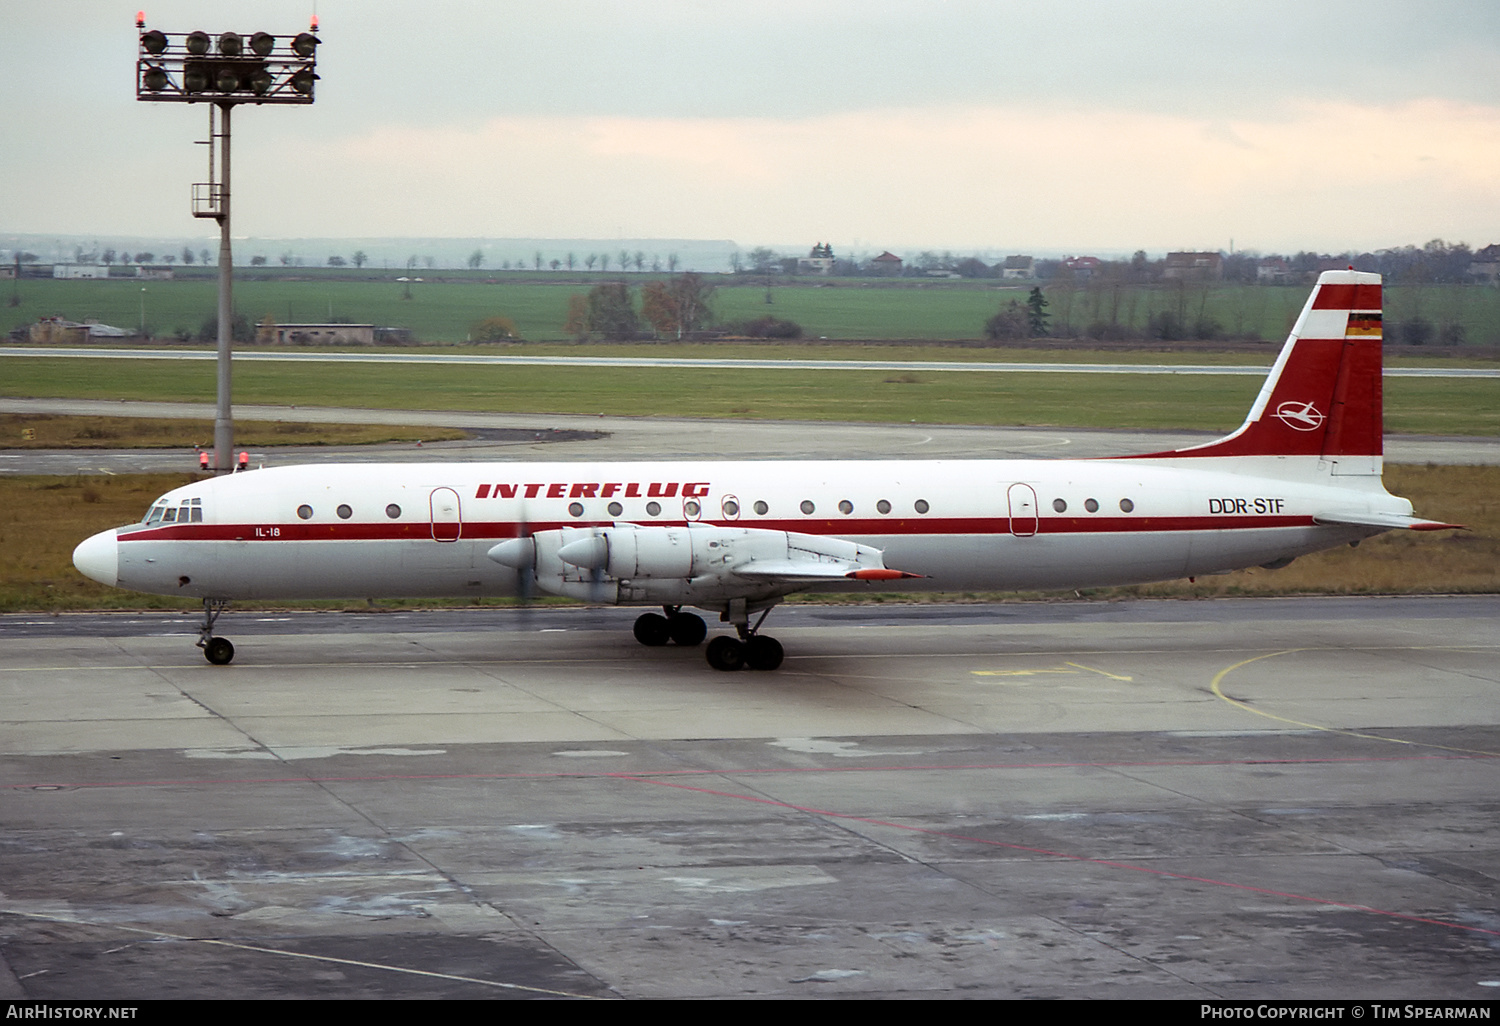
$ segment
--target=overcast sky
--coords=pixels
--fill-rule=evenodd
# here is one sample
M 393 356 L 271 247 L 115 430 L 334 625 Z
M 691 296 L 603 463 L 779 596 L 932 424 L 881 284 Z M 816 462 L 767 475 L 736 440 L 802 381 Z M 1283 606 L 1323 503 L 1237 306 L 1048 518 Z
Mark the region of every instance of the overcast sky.
M 322 23 L 317 102 L 310 107 L 238 107 L 234 121 L 235 235 L 269 237 L 641 237 L 733 239 L 744 247 L 830 241 L 839 252 L 909 249 L 1106 252 L 1179 249 L 1347 250 L 1447 239 L 1479 246 L 1500 241 L 1500 2 L 1451 0 L 1288 3 L 1157 2 L 718 0 L 400 2 L 396 0 L 153 0 L 145 5 L 150 28 L 298 32 L 315 9 Z M 189 183 L 205 178 L 207 106 L 135 102 L 136 5 L 102 0 L 0 0 L 0 63 L 8 83 L 0 133 L 0 232 L 146 236 L 212 234 L 188 214 Z

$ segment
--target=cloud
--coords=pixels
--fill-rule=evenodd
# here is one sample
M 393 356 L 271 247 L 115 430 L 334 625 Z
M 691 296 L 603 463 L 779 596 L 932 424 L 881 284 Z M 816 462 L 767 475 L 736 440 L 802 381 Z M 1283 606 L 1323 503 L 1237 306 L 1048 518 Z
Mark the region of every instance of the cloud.
M 1193 246 L 1322 247 L 1378 247 L 1441 235 L 1482 244 L 1500 231 L 1500 109 L 1445 100 L 1417 100 L 1391 105 L 1304 102 L 1266 119 L 1216 119 L 1125 110 L 987 106 L 873 110 L 800 118 L 497 117 L 471 128 L 390 125 L 347 139 L 318 144 L 299 162 L 337 170 L 335 187 L 322 191 L 302 215 L 311 232 L 348 233 L 348 219 L 358 216 L 364 234 L 609 236 L 615 233 L 766 240 L 861 239 L 876 247 L 909 240 L 961 248 L 1068 245 L 1121 249 Z M 258 177 L 249 188 L 271 187 Z

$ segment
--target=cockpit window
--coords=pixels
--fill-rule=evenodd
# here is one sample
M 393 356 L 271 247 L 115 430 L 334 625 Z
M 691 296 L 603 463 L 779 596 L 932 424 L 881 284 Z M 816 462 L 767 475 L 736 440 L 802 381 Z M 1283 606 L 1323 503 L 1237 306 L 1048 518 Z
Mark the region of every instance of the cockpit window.
M 143 518 L 142 522 L 148 525 L 154 525 L 164 523 L 200 523 L 204 520 L 201 496 L 197 498 L 181 498 L 176 506 L 169 500 L 158 500 Z

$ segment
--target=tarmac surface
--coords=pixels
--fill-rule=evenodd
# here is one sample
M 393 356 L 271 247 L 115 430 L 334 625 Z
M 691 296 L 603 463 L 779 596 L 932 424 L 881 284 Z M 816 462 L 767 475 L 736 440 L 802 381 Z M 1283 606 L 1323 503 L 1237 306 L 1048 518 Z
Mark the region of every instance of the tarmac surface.
M 210 667 L 193 647 L 194 618 L 175 613 L 0 616 L 0 998 L 333 997 L 921 997 L 1494 999 L 1500 991 L 1500 596 L 783 607 L 767 623 L 789 652 L 780 672 L 714 673 L 698 649 L 644 649 L 630 638 L 631 610 L 550 608 L 368 613 L 228 613 L 219 627 L 239 648 L 232 666 Z

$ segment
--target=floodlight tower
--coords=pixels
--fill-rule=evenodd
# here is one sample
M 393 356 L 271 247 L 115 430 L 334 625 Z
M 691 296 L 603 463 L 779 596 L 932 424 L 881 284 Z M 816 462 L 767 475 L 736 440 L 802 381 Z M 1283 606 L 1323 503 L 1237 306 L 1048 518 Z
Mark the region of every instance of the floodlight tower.
M 290 35 L 223 33 L 213 36 L 206 32 L 172 33 L 146 29 L 144 12 L 138 12 L 136 23 L 139 35 L 136 87 L 138 101 L 209 103 L 209 181 L 192 185 L 192 216 L 215 219 L 220 227 L 217 353 L 217 398 L 213 469 L 220 473 L 234 470 L 231 395 L 232 308 L 232 263 L 230 221 L 230 113 L 235 104 L 312 104 L 314 95 L 318 21 L 314 16 L 308 31 Z

